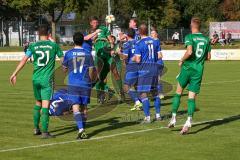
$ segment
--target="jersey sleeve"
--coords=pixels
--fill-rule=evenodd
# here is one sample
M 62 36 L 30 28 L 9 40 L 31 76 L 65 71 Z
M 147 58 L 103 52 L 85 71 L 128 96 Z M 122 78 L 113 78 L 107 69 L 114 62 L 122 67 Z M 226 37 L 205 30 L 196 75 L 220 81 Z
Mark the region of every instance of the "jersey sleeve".
M 32 49 L 32 45 L 30 45 L 25 53 L 25 54 L 27 57 L 31 57 L 33 53 Z
M 123 54 L 127 56 L 128 56 L 130 47 L 129 46 L 127 42 L 123 44 Z
M 141 56 L 141 47 L 140 43 L 136 43 L 135 48 L 135 54 L 133 55 Z
M 160 41 L 159 39 L 157 42 L 157 53 L 161 52 L 161 48 Z
M 185 36 L 185 46 L 187 47 L 188 46 L 192 46 L 193 45 L 192 38 L 191 34 L 189 34 Z
M 62 50 L 58 44 L 56 44 L 56 53 L 59 59 L 60 58 L 64 56 L 64 55 Z
M 62 65 L 66 68 L 68 68 L 68 60 L 67 51 L 64 57 L 64 59 Z

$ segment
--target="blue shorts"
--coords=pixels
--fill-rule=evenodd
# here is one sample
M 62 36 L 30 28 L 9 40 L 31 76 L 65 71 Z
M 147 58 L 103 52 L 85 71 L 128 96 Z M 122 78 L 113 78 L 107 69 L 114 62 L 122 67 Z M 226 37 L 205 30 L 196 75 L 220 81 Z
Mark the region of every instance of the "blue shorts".
M 78 104 L 81 105 L 86 105 L 90 103 L 91 89 L 91 87 L 85 86 L 80 86 L 82 87 L 76 86 L 68 86 L 68 93 L 69 99 L 72 103 L 72 105 Z
M 133 86 L 137 84 L 138 76 L 138 65 L 136 64 L 128 64 L 126 67 L 126 71 L 124 83 L 125 84 L 129 86 Z
M 137 90 L 138 92 L 142 92 L 146 93 L 150 92 L 154 90 L 157 90 L 158 86 L 158 76 L 150 76 L 144 77 L 146 76 L 142 76 L 138 78 L 138 83 Z

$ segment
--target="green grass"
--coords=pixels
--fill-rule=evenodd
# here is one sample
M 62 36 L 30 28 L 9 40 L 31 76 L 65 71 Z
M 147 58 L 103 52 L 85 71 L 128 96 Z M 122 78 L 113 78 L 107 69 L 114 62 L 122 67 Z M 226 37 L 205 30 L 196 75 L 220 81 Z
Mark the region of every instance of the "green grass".
M 165 128 L 161 129 L 157 129 L 158 128 L 166 126 L 169 119 L 165 119 L 163 122 L 146 125 L 137 124 L 135 120 L 142 116 L 142 112 L 129 112 L 129 105 L 125 104 L 118 105 L 114 110 L 96 119 L 92 119 L 88 124 L 87 132 L 93 138 L 110 135 L 149 129 L 156 129 L 156 130 L 123 135 L 95 140 L 78 142 L 34 148 L 25 149 L 14 151 L 0 153 L 0 159 L 8 160 L 45 159 L 51 159 L 64 160 L 69 159 L 106 160 L 138 160 L 142 159 L 151 160 L 159 159 L 164 160 L 174 159 L 181 160 L 238 160 L 240 156 L 240 135 L 240 124 L 239 107 L 240 101 L 239 97 L 240 81 L 240 73 L 239 69 L 240 61 L 213 61 L 206 64 L 201 93 L 198 97 L 197 102 L 197 106 L 200 111 L 197 111 L 194 117 L 194 122 L 199 122 L 223 118 L 227 118 L 220 121 L 196 125 L 192 127 L 189 135 L 183 136 L 178 135 L 180 127 L 171 130 Z M 55 139 L 43 140 L 32 135 L 32 109 L 34 102 L 32 93 L 31 78 L 32 67 L 31 64 L 27 64 L 23 72 L 19 75 L 17 85 L 12 88 L 8 83 L 8 79 L 10 74 L 16 66 L 17 62 L 0 62 L 0 115 L 1 119 L 0 124 L 0 150 L 30 146 L 35 145 L 47 144 L 74 140 L 76 136 L 75 124 L 71 121 L 65 121 L 58 118 L 51 118 L 50 125 L 50 131 L 59 136 Z M 176 62 L 166 62 L 167 72 L 162 79 L 174 85 L 176 83 L 175 78 L 178 73 L 179 69 Z M 162 101 L 162 115 L 166 115 L 170 113 L 171 109 L 171 96 L 173 95 L 175 86 L 172 91 L 168 93 L 166 99 Z M 186 111 L 186 103 L 187 97 L 183 96 L 180 110 Z M 184 114 L 178 117 L 178 125 L 183 124 L 187 115 Z M 154 114 L 154 108 L 150 111 Z M 234 117 L 231 116 L 238 115 Z

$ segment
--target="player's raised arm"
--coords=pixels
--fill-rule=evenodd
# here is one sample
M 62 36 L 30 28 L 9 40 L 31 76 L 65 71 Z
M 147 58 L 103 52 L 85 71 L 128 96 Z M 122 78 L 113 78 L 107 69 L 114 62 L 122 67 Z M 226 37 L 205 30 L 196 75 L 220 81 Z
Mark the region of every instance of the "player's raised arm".
M 25 55 L 18 65 L 15 70 L 10 77 L 10 83 L 13 85 L 15 85 L 17 80 L 17 76 L 20 71 L 22 70 L 29 58 L 30 56 L 31 58 L 31 55 L 29 51 L 26 52 L 27 55 Z
M 101 29 L 97 29 L 96 31 L 92 33 L 85 36 L 84 35 L 84 40 L 87 41 L 94 37 L 95 36 L 100 32 L 101 32 Z

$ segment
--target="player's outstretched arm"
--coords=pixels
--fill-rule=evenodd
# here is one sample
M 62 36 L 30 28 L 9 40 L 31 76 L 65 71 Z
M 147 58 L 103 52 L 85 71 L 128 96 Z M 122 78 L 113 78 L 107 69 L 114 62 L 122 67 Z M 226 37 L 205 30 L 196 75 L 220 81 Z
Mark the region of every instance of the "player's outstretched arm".
M 24 56 L 23 58 L 18 65 L 13 73 L 10 78 L 10 83 L 13 85 L 15 85 L 17 80 L 17 76 L 18 74 L 22 69 L 25 65 L 27 61 L 29 58 L 28 56 Z
M 96 31 L 92 33 L 87 35 L 88 36 L 84 36 L 84 40 L 87 41 L 94 37 L 95 36 L 100 32 L 102 31 L 99 29 L 96 30 Z

